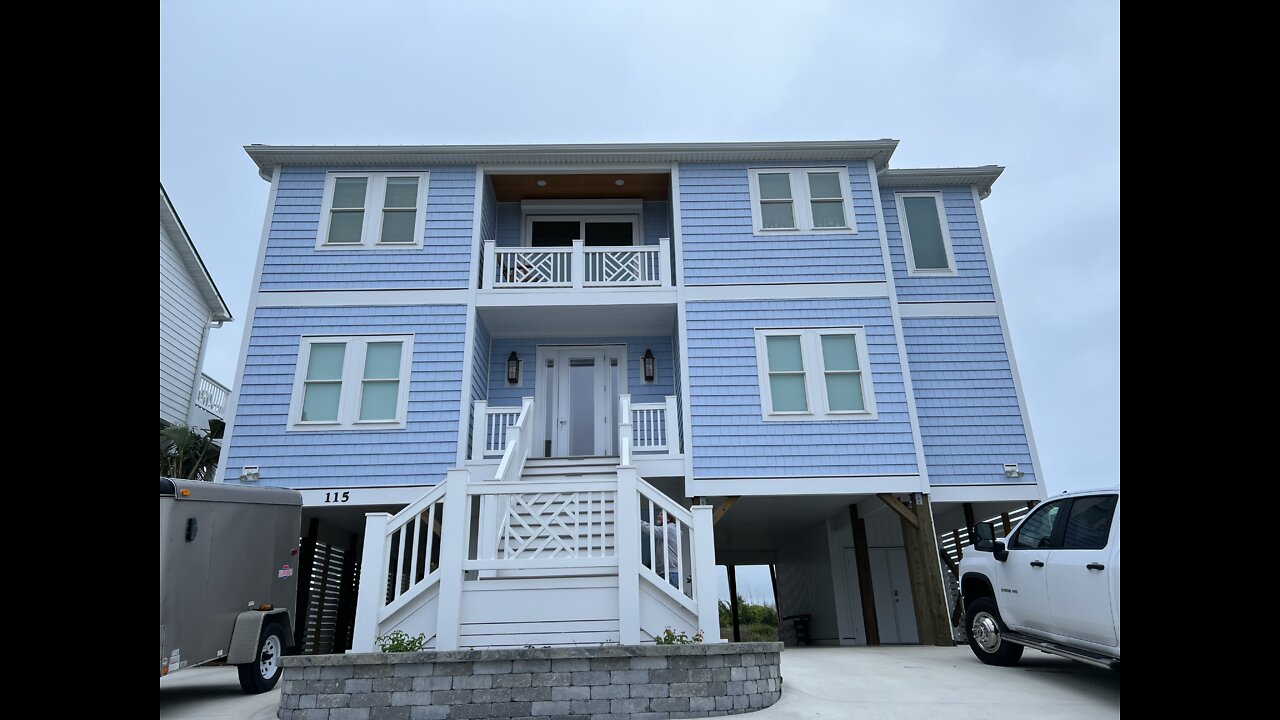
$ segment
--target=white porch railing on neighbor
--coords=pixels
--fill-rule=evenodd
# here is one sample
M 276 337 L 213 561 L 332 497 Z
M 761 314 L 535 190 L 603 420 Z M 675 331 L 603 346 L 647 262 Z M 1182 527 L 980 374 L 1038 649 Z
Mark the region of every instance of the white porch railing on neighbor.
M 200 407 L 219 418 L 223 418 L 228 398 L 230 393 L 230 389 L 202 373 L 196 397 L 196 404 Z
M 493 239 L 485 241 L 483 288 L 669 287 L 671 283 L 670 238 L 661 238 L 656 246 L 585 247 L 584 240 L 573 240 L 570 248 L 498 247 Z
M 489 407 L 486 400 L 474 402 L 471 459 L 476 460 L 484 458 L 500 457 L 506 450 L 508 427 L 517 423 L 522 407 Z

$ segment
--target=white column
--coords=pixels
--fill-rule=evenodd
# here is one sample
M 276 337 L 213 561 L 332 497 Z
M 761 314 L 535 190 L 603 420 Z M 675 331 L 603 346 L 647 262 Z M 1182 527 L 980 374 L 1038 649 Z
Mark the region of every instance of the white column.
M 497 275 L 496 256 L 496 241 L 487 239 L 484 243 L 484 251 L 483 266 L 481 276 L 481 288 L 491 288 Z
M 386 528 L 392 516 L 384 512 L 367 513 L 361 563 L 362 572 L 359 583 L 351 652 L 373 652 L 375 638 L 380 634 L 378 626 L 378 615 L 384 604 L 388 574 L 386 544 Z M 300 578 L 300 582 L 310 580 Z M 295 622 L 301 621 L 295 617 Z
M 680 421 L 678 413 L 677 398 L 673 396 L 665 396 L 664 432 L 668 455 L 677 455 L 681 452 L 679 426 Z
M 619 642 L 623 645 L 639 644 L 640 640 L 639 601 L 639 566 L 640 550 L 639 543 L 640 533 L 636 470 L 632 467 L 620 466 L 617 472 L 618 478 L 615 524 L 619 574 Z
M 670 238 L 663 238 L 659 240 L 659 278 L 661 286 L 668 287 L 672 285 L 671 278 L 671 271 Z
M 619 429 L 618 436 L 619 447 L 620 465 L 629 467 L 632 463 L 631 459 L 633 438 L 633 432 L 631 420 L 631 395 L 622 393 L 619 397 L 619 411 L 620 417 L 618 425 Z
M 473 405 L 471 460 L 476 461 L 483 459 L 486 446 L 488 429 L 487 420 L 487 400 L 476 400 Z
M 470 472 L 465 469 L 452 469 L 447 472 L 445 498 L 442 525 L 443 536 L 441 540 L 440 561 L 440 587 L 438 603 L 436 650 L 457 650 L 458 645 L 463 577 L 463 561 L 467 548 L 469 511 L 466 492 L 470 479 Z
M 573 239 L 572 244 L 571 269 L 571 277 L 574 288 L 583 288 L 586 276 L 585 263 L 585 241 L 582 239 Z
M 709 505 L 696 505 L 691 508 L 693 519 L 692 533 L 694 546 L 691 553 L 694 570 L 694 596 L 698 611 L 698 619 L 699 629 L 704 633 L 704 643 L 715 643 L 724 642 L 720 637 L 716 581 L 713 524 L 713 508 Z

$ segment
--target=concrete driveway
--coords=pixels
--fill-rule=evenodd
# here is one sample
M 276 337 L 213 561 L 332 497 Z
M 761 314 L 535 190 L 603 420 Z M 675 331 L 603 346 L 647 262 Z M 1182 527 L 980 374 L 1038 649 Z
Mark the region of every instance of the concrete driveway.
M 247 695 L 240 689 L 236 667 L 193 667 L 160 680 L 160 720 L 274 720 L 280 700 L 279 689 L 257 695 Z
M 986 666 L 976 659 L 966 645 L 952 648 L 905 646 L 901 647 L 813 648 L 789 648 L 782 653 L 783 692 L 779 703 L 749 717 L 771 720 L 798 718 L 855 718 L 859 720 L 958 718 L 1033 717 L 1037 720 L 1120 717 L 1120 675 L 1029 650 L 1017 666 L 1010 668 Z
M 783 695 L 777 705 L 748 717 L 769 720 L 812 718 L 853 718 L 859 720 L 898 720 L 948 718 L 1034 717 L 1040 720 L 1120 717 L 1120 675 L 1029 650 L 1019 665 L 1012 668 L 989 667 L 979 662 L 965 645 L 952 648 L 906 646 L 867 648 L 790 648 L 782 654 Z M 223 667 L 188 669 L 160 681 L 160 720 L 268 720 L 274 718 L 279 701 L 279 690 L 251 697 L 240 692 L 235 668 Z

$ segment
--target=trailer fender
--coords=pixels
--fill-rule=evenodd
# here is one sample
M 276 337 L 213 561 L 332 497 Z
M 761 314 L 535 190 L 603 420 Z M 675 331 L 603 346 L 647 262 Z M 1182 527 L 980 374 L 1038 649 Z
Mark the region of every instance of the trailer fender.
M 282 623 L 285 628 L 287 640 L 291 643 L 292 631 L 289 612 L 283 608 L 278 610 L 262 611 L 253 610 L 240 613 L 236 619 L 226 662 L 231 665 L 238 665 L 255 661 L 257 658 L 258 646 L 263 626 L 271 620 Z

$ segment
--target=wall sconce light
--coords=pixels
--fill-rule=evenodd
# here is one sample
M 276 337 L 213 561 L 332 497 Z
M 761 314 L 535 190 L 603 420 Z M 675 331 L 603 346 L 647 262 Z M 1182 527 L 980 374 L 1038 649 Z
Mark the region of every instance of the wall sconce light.
M 645 353 L 642 357 L 644 382 L 654 382 L 656 373 L 656 359 L 651 349 L 646 349 Z
M 512 385 L 519 384 L 520 378 L 521 362 L 516 352 L 512 351 L 507 360 L 507 383 Z
M 241 475 L 239 476 L 240 482 L 258 482 L 260 478 L 259 466 L 243 466 Z
M 1025 476 L 1025 472 L 1021 471 L 1017 463 L 1007 463 L 1003 465 L 1004 475 L 1007 478 L 1020 478 Z

